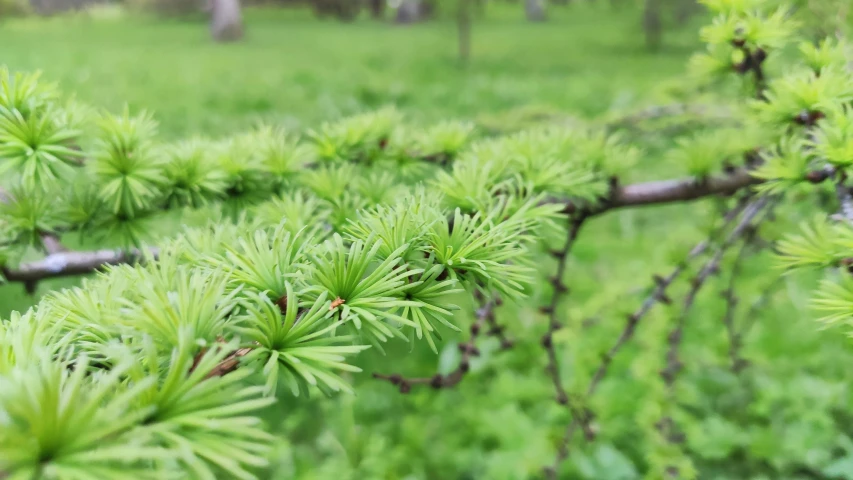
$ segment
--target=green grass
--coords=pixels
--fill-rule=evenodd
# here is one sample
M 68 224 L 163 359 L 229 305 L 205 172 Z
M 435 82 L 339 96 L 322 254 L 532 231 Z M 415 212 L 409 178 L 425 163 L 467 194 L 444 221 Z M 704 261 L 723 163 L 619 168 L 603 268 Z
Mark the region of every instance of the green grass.
M 132 109 L 153 109 L 161 123 L 164 136 L 228 133 L 261 120 L 305 127 L 350 113 L 393 103 L 418 119 L 468 118 L 534 104 L 590 116 L 639 99 L 662 80 L 682 71 L 687 54 L 699 45 L 695 29 L 687 28 L 669 35 L 668 47 L 655 55 L 645 51 L 636 12 L 580 4 L 552 11 L 552 20 L 543 25 L 525 23 L 521 6 L 491 8 L 484 19 L 474 21 L 471 65 L 461 68 L 456 58 L 456 25 L 448 21 L 405 27 L 368 21 L 347 24 L 313 20 L 308 12 L 261 10 L 247 12 L 247 38 L 236 45 L 216 45 L 209 40 L 205 23 L 168 22 L 129 17 L 107 20 L 80 18 L 47 20 L 10 20 L 0 25 L 0 61 L 17 70 L 43 70 L 47 78 L 60 82 L 62 89 L 93 105 L 117 111 L 126 101 Z

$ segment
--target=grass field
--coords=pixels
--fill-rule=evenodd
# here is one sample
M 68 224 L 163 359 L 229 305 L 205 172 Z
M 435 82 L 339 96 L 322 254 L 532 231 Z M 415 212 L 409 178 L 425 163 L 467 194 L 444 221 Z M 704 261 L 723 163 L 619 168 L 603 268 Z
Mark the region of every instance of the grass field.
M 547 112 L 587 118 L 648 103 L 684 71 L 689 54 L 700 47 L 696 28 L 704 19 L 667 33 L 665 48 L 653 54 L 645 50 L 636 10 L 611 10 L 607 3 L 573 2 L 569 8 L 552 8 L 550 22 L 540 25 L 525 23 L 521 6 L 492 8 L 474 24 L 472 60 L 465 68 L 456 61 L 455 26 L 446 20 L 406 28 L 364 20 L 351 24 L 313 20 L 308 12 L 259 10 L 247 11 L 247 40 L 235 45 L 213 45 L 203 23 L 171 22 L 131 17 L 103 18 L 16 19 L 0 23 L 0 61 L 14 70 L 38 70 L 83 102 L 115 111 L 125 105 L 153 110 L 165 138 L 229 134 L 263 120 L 302 129 L 352 113 L 392 104 L 416 121 L 429 122 L 449 118 L 471 119 L 487 126 L 511 126 L 527 112 Z M 295 413 L 272 416 L 292 441 L 281 444 L 270 478 L 434 479 L 523 480 L 551 460 L 550 446 L 565 420 L 565 411 L 551 402 L 553 392 L 538 367 L 545 362 L 540 347 L 534 341 L 494 358 L 485 344 L 484 363 L 472 366 L 476 373 L 451 392 L 421 392 L 403 398 L 364 374 L 353 379 L 359 396 L 326 402 L 294 400 L 286 406 Z M 805 306 L 808 282 L 790 281 L 765 311 L 745 349 L 758 366 L 750 381 L 764 391 L 749 412 L 731 411 L 731 397 L 743 387 L 720 367 L 691 371 L 688 394 L 710 399 L 691 448 L 711 453 L 704 457 L 709 479 L 796 478 L 798 467 L 822 468 L 843 429 L 826 426 L 834 421 L 829 412 L 850 404 L 849 365 L 853 352 L 841 334 L 818 331 Z M 582 341 L 567 335 L 554 338 L 566 350 L 566 376 L 594 357 L 619 334 L 625 314 L 641 303 L 651 277 L 673 263 L 672 250 L 689 248 L 704 236 L 694 220 L 712 211 L 711 201 L 694 207 L 675 206 L 613 213 L 589 227 L 574 251 L 569 282 L 573 292 L 565 316 L 594 321 Z M 645 331 L 617 367 L 623 375 L 603 384 L 605 423 L 618 416 L 597 446 L 573 457 L 581 479 L 636 479 L 645 461 L 632 418 L 642 416 L 635 404 L 654 395 L 636 372 L 655 364 L 649 349 L 672 310 L 661 310 L 658 330 Z M 697 321 L 684 343 L 695 366 L 718 362 L 726 342 L 718 321 L 723 312 L 718 298 L 710 293 L 696 303 Z M 453 364 L 455 348 L 450 343 L 437 358 L 422 348 L 391 367 L 388 359 L 403 356 L 366 354 L 360 364 L 366 372 L 410 369 L 424 375 Z M 517 336 L 536 340 L 544 324 L 534 322 L 535 309 L 506 309 L 499 315 Z M 741 288 L 745 298 L 755 298 L 766 286 L 768 256 L 762 253 L 745 266 Z M 20 285 L 0 287 L 0 316 L 31 304 Z M 667 177 L 676 175 L 652 150 L 641 162 L 638 177 Z M 74 281 L 62 280 L 40 284 L 39 294 Z M 799 418 L 808 405 L 819 411 L 815 416 Z M 536 291 L 536 302 L 549 292 Z
M 351 24 L 314 20 L 308 12 L 261 10 L 247 12 L 247 40 L 233 45 L 216 45 L 209 41 L 206 25 L 130 18 L 103 19 L 10 20 L 0 25 L 0 60 L 12 69 L 43 70 L 47 78 L 58 81 L 66 92 L 75 92 L 80 100 L 116 111 L 127 101 L 132 109 L 152 109 L 161 121 L 164 135 L 215 134 L 234 131 L 260 119 L 307 127 L 342 115 L 391 103 L 423 119 L 470 118 L 523 106 L 537 105 L 589 115 L 635 102 L 662 80 L 683 70 L 686 57 L 699 44 L 695 29 L 685 28 L 670 35 L 668 47 L 656 55 L 645 52 L 635 12 L 614 13 L 608 8 L 578 4 L 569 9 L 553 9 L 551 22 L 538 26 L 523 21 L 521 8 L 494 7 L 473 28 L 473 58 L 468 68 L 460 68 L 456 59 L 456 31 L 453 22 L 436 22 L 404 28 L 365 20 Z

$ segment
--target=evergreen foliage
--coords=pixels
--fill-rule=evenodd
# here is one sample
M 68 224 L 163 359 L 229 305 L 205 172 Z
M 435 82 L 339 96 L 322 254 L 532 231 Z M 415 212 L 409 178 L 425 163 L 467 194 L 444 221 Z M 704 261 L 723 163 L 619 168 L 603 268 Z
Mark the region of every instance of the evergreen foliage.
M 744 332 L 734 325 L 734 280 L 744 258 L 763 236 L 782 237 L 775 245 L 779 265 L 789 271 L 815 267 L 826 276 L 812 300 L 822 322 L 853 324 L 853 255 L 853 195 L 847 181 L 853 161 L 853 88 L 845 42 L 802 43 L 793 55 L 784 48 L 796 42 L 797 24 L 785 7 L 756 0 L 707 0 L 716 18 L 701 34 L 709 48 L 690 64 L 707 80 L 740 81 L 745 128 L 724 127 L 686 137 L 664 155 L 688 176 L 681 179 L 633 184 L 625 181 L 644 152 L 621 135 L 590 126 L 541 128 L 500 137 L 487 137 L 465 123 L 447 122 L 425 128 L 407 124 L 399 112 L 389 108 L 326 124 L 301 136 L 266 125 L 222 140 L 194 138 L 172 144 L 158 140 L 156 123 L 149 113 L 98 113 L 67 101 L 37 76 L 0 71 L 0 170 L 4 191 L 0 209 L 0 264 L 6 279 L 32 283 L 51 276 L 101 270 L 78 287 L 52 292 L 31 309 L 0 322 L 0 473 L 11 479 L 170 478 L 256 478 L 268 463 L 276 439 L 263 419 L 265 408 L 317 394 L 354 393 L 349 381 L 361 372 L 352 359 L 367 348 L 382 351 L 397 342 L 423 343 L 437 353 L 446 334 L 463 330 L 462 313 L 472 298 L 479 303 L 456 370 L 421 379 L 375 373 L 405 392 L 423 385 L 443 390 L 461 382 L 481 352 L 476 340 L 485 335 L 499 336 L 503 348 L 511 346 L 493 312 L 506 302 L 522 305 L 538 298 L 539 266 L 544 250 L 557 264 L 550 304 L 541 308 L 549 328 L 541 340 L 557 404 L 565 409 L 557 436 L 535 440 L 556 456 L 539 475 L 567 479 L 576 466 L 566 464 L 575 449 L 618 434 L 600 430 L 601 391 L 616 359 L 631 341 L 640 340 L 654 359 L 635 367 L 645 386 L 644 403 L 633 411 L 603 413 L 635 417 L 631 432 L 649 439 L 640 453 L 647 478 L 698 478 L 708 464 L 731 453 L 716 437 L 729 437 L 732 426 L 720 417 L 691 421 L 702 400 L 683 383 L 682 338 L 696 296 L 714 274 L 725 269 L 732 277 L 724 294 L 732 373 L 747 368 L 739 347 Z M 649 296 L 622 322 L 607 323 L 608 345 L 602 352 L 578 352 L 570 374 L 556 344 L 585 334 L 560 317 L 557 305 L 570 295 L 564 280 L 575 241 L 595 218 L 612 209 L 691 200 L 719 195 L 722 214 L 703 230 L 690 252 L 678 252 L 670 275 L 655 277 Z M 761 229 L 790 198 L 815 202 L 831 189 L 833 214 L 814 216 L 800 230 L 776 232 Z M 100 261 L 98 252 L 59 252 L 52 241 L 70 233 L 98 235 L 130 252 L 118 261 Z M 216 219 L 167 240 L 152 234 L 151 226 L 168 214 L 190 217 L 193 213 Z M 648 314 L 656 304 L 679 303 L 681 310 L 667 322 Z M 693 275 L 683 300 L 673 301 L 669 288 L 688 273 Z M 34 248 L 48 253 L 41 263 L 23 261 Z M 711 252 L 698 269 L 689 263 Z

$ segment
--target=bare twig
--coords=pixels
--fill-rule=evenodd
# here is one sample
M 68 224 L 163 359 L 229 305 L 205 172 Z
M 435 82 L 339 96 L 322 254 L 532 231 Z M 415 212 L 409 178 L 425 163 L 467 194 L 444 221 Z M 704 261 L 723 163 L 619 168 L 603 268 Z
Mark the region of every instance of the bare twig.
M 685 297 L 681 312 L 675 326 L 668 336 L 668 347 L 666 355 L 666 367 L 660 372 L 663 378 L 670 397 L 674 396 L 675 381 L 683 368 L 683 363 L 679 357 L 679 353 L 688 316 L 698 293 L 710 277 L 719 271 L 720 263 L 726 251 L 738 241 L 750 229 L 758 214 L 762 212 L 770 201 L 770 197 L 761 197 L 751 202 L 746 208 L 740 221 L 716 250 L 715 254 L 708 260 L 692 281 L 690 289 Z M 674 444 L 684 442 L 685 438 L 671 415 L 666 414 L 657 422 L 656 426 L 667 442 Z M 677 467 L 670 466 L 668 470 L 677 471 Z
M 604 124 L 608 128 L 613 129 L 633 127 L 642 122 L 664 118 L 691 114 L 711 118 L 729 119 L 733 117 L 730 109 L 723 107 L 712 105 L 696 104 L 676 103 L 665 105 L 654 105 L 642 109 L 608 121 Z
M 21 265 L 16 269 L 2 268 L 1 272 L 6 280 L 17 282 L 36 282 L 51 278 L 79 275 L 91 273 L 107 265 L 114 265 L 144 260 L 145 256 L 141 251 L 134 249 L 129 251 L 117 250 L 105 250 L 82 252 L 70 252 L 54 253 L 41 260 Z M 155 259 L 160 251 L 156 248 L 150 248 L 147 252 Z
M 736 373 L 740 372 L 746 364 L 746 360 L 740 356 L 739 340 L 735 323 L 735 313 L 740 300 L 735 293 L 735 286 L 736 280 L 739 275 L 746 252 L 751 243 L 748 240 L 743 242 L 733 262 L 727 286 L 725 290 L 721 294 L 726 303 L 725 311 L 723 319 L 723 323 L 725 327 L 729 345 L 728 353 L 731 370 Z
M 453 387 L 461 381 L 470 369 L 470 361 L 472 357 L 479 356 L 480 352 L 475 343 L 483 329 L 485 323 L 494 324 L 494 308 L 501 304 L 497 296 L 486 301 L 477 311 L 475 320 L 471 327 L 471 336 L 467 342 L 460 343 L 458 347 L 462 357 L 458 366 L 455 370 L 446 375 L 436 374 L 431 377 L 423 377 L 407 378 L 397 373 L 388 375 L 379 373 L 372 374 L 374 378 L 387 381 L 399 387 L 401 393 L 409 393 L 413 385 L 429 385 L 436 389 Z M 503 348 L 509 347 L 503 344 Z
M 562 327 L 559 317 L 557 307 L 561 299 L 569 292 L 563 281 L 569 254 L 585 221 L 585 217 L 581 215 L 571 220 L 567 231 L 566 240 L 562 248 L 551 252 L 558 262 L 556 274 L 549 279 L 554 291 L 549 305 L 541 309 L 548 315 L 549 321 L 547 333 L 542 337 L 541 344 L 547 353 L 548 361 L 546 370 L 554 386 L 557 404 L 564 405 L 568 408 L 574 418 L 582 418 L 581 423 L 587 438 L 592 439 L 594 435 L 589 426 L 581 409 L 570 397 L 563 385 L 560 374 L 558 358 L 553 342 L 553 334 Z
M 718 272 L 720 263 L 725 253 L 737 240 L 741 238 L 752 224 L 758 214 L 762 212 L 770 200 L 768 197 L 761 197 L 748 205 L 745 209 L 742 218 L 725 240 L 717 249 L 714 255 L 705 264 L 691 283 L 691 287 L 685 297 L 681 312 L 675 326 L 668 336 L 667 364 L 661 375 L 669 388 L 673 386 L 677 375 L 682 368 L 682 363 L 679 358 L 679 353 L 685 325 L 690 311 L 698 293 L 707 281 L 710 276 Z
M 666 295 L 666 290 L 683 272 L 690 261 L 703 254 L 709 247 L 712 241 L 704 240 L 691 249 L 684 261 L 678 264 L 667 277 L 654 276 L 655 286 L 650 294 L 636 311 L 629 316 L 626 324 L 615 343 L 608 351 L 603 354 L 600 362 L 587 388 L 585 398 L 589 399 L 596 391 L 600 383 L 606 375 L 614 358 L 632 338 L 640 321 L 651 309 L 657 303 L 671 303 L 671 299 Z M 556 479 L 560 464 L 568 457 L 569 451 L 568 447 L 578 428 L 582 426 L 580 422 L 581 418 L 574 417 L 567 427 L 558 449 L 558 453 L 554 465 L 545 469 L 545 476 L 550 479 Z M 712 237 L 727 227 L 740 213 L 745 207 L 744 202 L 740 201 L 724 218 L 723 225 L 713 233 Z M 583 420 L 588 421 L 590 416 L 585 414 Z
M 836 180 L 835 187 L 836 193 L 839 203 L 839 210 L 838 215 L 846 221 L 849 222 L 853 222 L 853 196 L 850 189 L 846 184 L 847 177 L 845 173 L 841 171 L 836 171 Z

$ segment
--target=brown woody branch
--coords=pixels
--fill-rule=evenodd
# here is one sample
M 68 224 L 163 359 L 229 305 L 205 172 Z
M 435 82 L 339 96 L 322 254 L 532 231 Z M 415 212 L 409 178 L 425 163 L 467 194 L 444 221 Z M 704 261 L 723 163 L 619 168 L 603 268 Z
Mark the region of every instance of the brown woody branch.
M 739 169 L 724 175 L 699 180 L 691 178 L 636 183 L 614 188 L 611 197 L 601 204 L 587 211 L 587 216 L 595 216 L 617 208 L 636 207 L 689 201 L 716 195 L 729 195 L 745 188 L 762 182 L 762 180 L 752 177 L 747 169 Z M 131 262 L 139 260 L 140 254 L 133 252 L 124 253 L 111 250 L 83 252 L 69 252 L 58 255 L 51 255 L 40 261 L 21 265 L 16 269 L 7 268 L 3 271 L 8 281 L 36 282 L 43 279 L 86 274 L 97 270 L 105 265 Z M 548 202 L 566 204 L 567 211 L 579 207 L 570 201 L 553 199 Z
M 853 222 L 853 195 L 849 186 L 846 185 L 847 176 L 844 172 L 836 171 L 836 178 L 835 187 L 836 193 L 839 203 L 839 212 L 836 214 L 848 222 Z
M 759 213 L 763 211 L 770 199 L 766 197 L 762 197 L 749 204 L 746 208 L 740 221 L 717 249 L 715 253 L 705 264 L 693 280 L 690 288 L 684 299 L 683 306 L 675 326 L 668 336 L 667 364 L 661 375 L 664 379 L 668 388 L 672 389 L 678 374 L 683 367 L 679 357 L 679 353 L 684 329 L 690 311 L 699 292 L 711 276 L 719 271 L 720 263 L 726 251 L 746 233 Z
M 657 275 L 653 277 L 655 285 L 651 293 L 634 313 L 628 316 L 626 324 L 619 337 L 612 347 L 603 354 L 600 362 L 587 388 L 585 398 L 589 399 L 597 390 L 601 382 L 606 375 L 614 358 L 633 337 L 637 327 L 644 316 L 658 303 L 670 304 L 672 302 L 666 292 L 667 288 L 683 273 L 690 261 L 703 254 L 710 246 L 712 240 L 708 239 L 701 242 L 692 248 L 685 259 L 675 267 L 671 273 L 665 277 Z M 581 420 L 588 422 L 590 415 L 585 413 L 584 417 L 574 417 L 567 427 L 560 444 L 554 465 L 545 469 L 546 478 L 556 479 L 560 464 L 568 457 L 570 444 L 578 428 L 582 426 Z M 741 201 L 725 215 L 722 226 L 717 231 L 725 229 L 741 212 L 746 205 Z M 718 233 L 714 232 L 712 237 Z
M 549 320 L 547 333 L 542 337 L 541 344 L 547 353 L 548 361 L 546 370 L 554 386 L 557 404 L 566 406 L 572 414 L 572 418 L 580 419 L 587 439 L 591 440 L 594 436 L 582 408 L 572 400 L 563 385 L 560 373 L 558 357 L 553 342 L 553 334 L 562 327 L 557 309 L 560 301 L 569 291 L 563 280 L 567 264 L 568 257 L 573 246 L 585 221 L 585 217 L 582 215 L 570 220 L 565 243 L 561 249 L 550 252 L 558 261 L 556 274 L 549 280 L 554 290 L 549 304 L 541 309 L 548 315 Z M 561 448 L 568 448 L 568 445 L 561 445 Z
M 725 312 L 723 318 L 723 322 L 726 332 L 729 346 L 728 353 L 730 368 L 734 373 L 738 373 L 747 365 L 747 361 L 740 355 L 739 340 L 735 323 L 735 314 L 740 300 L 735 291 L 735 286 L 736 280 L 740 273 L 745 254 L 751 243 L 748 239 L 742 243 L 738 251 L 732 266 L 726 289 L 721 294 L 725 302 Z
M 24 264 L 15 269 L 4 268 L 0 270 L 7 281 L 30 283 L 52 278 L 80 275 L 91 273 L 107 265 L 115 265 L 145 260 L 144 252 L 134 249 L 129 251 L 119 250 L 106 250 L 79 252 L 74 251 L 54 253 L 40 260 Z M 146 252 L 154 258 L 158 256 L 159 252 L 158 248 L 151 248 Z
M 675 326 L 668 336 L 668 347 L 666 355 L 666 366 L 661 372 L 661 376 L 664 380 L 669 396 L 674 396 L 675 381 L 683 368 L 683 363 L 680 359 L 679 354 L 687 319 L 691 309 L 699 292 L 711 276 L 719 272 L 720 264 L 725 253 L 754 226 L 753 222 L 759 222 L 756 218 L 768 205 L 770 198 L 762 197 L 750 203 L 746 208 L 740 221 L 716 250 L 714 254 L 705 264 L 691 282 L 691 287 L 685 297 L 681 312 Z M 684 442 L 685 438 L 675 421 L 670 415 L 665 415 L 657 422 L 656 426 L 668 443 L 675 444 Z M 677 467 L 671 465 L 668 470 L 677 472 Z
M 690 178 L 645 182 L 616 187 L 609 198 L 599 206 L 591 210 L 590 215 L 598 215 L 614 209 L 672 203 L 685 202 L 718 195 L 727 196 L 764 181 L 752 176 L 749 170 L 741 168 L 719 176 L 710 176 L 702 179 Z

